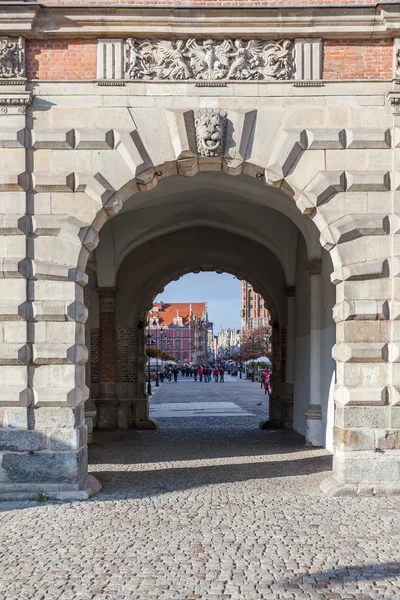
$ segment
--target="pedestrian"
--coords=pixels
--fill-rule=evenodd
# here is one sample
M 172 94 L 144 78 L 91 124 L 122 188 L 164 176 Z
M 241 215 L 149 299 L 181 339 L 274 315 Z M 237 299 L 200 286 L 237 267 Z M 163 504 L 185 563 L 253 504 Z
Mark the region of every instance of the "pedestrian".
M 198 374 L 198 369 L 199 371 L 198 367 L 194 367 L 194 373 L 193 371 L 194 377 L 194 381 L 197 382 Z
M 203 368 L 201 365 L 198 371 L 199 378 L 200 382 L 202 382 L 203 376 Z
M 261 386 L 259 387 L 263 388 L 265 383 L 266 375 L 265 377 L 265 372 L 266 371 L 262 372 L 260 379 Z
M 177 382 L 178 378 L 179 370 L 178 368 L 174 368 L 173 374 L 174 376 L 174 382 Z
M 219 371 L 218 367 L 215 367 L 214 370 L 214 381 L 217 382 L 218 382 Z
M 269 395 L 270 393 L 270 381 L 269 372 L 266 370 L 264 373 L 265 380 L 264 381 L 264 393 Z
M 220 382 L 224 382 L 224 369 L 222 366 L 219 371 L 220 375 Z

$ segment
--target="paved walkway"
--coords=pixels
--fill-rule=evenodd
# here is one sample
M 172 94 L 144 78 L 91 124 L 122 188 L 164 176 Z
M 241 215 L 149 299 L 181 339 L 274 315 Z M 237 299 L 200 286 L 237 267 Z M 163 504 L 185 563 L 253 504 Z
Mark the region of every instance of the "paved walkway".
M 318 484 L 330 469 L 331 457 L 325 450 L 305 448 L 301 438 L 291 433 L 258 430 L 257 424 L 266 414 L 266 401 L 258 385 L 242 381 L 202 384 L 181 380 L 177 383 L 164 383 L 152 397 L 152 408 L 162 412 L 163 404 L 182 405 L 181 412 L 192 416 L 160 416 L 161 429 L 157 431 L 123 431 L 110 434 L 99 433 L 90 449 L 91 471 L 104 483 L 103 493 L 89 501 L 63 504 L 37 503 L 0 504 L 0 600 L 195 600 L 279 600 L 375 599 L 400 600 L 400 498 L 326 498 L 319 491 Z M 208 402 L 232 403 L 247 415 L 230 413 L 232 406 L 223 414 L 209 416 Z M 207 405 L 202 416 L 192 414 L 191 402 Z

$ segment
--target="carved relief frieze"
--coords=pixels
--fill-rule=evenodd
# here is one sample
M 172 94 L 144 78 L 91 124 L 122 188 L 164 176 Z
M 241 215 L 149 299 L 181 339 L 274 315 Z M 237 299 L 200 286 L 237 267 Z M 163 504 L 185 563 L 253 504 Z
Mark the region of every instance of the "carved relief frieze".
M 226 112 L 222 110 L 206 109 L 201 109 L 194 112 L 197 149 L 199 155 L 205 157 L 213 157 L 220 156 L 223 152 L 224 146 L 226 119 Z
M 0 39 L 0 79 L 17 79 L 25 77 L 25 42 L 23 38 L 19 37 L 20 38 L 6 37 L 2 36 Z
M 223 80 L 233 81 L 262 80 L 272 81 L 293 79 L 295 69 L 293 44 L 290 40 L 272 41 L 228 39 L 218 41 L 210 39 L 200 41 L 193 39 L 172 41 L 162 40 L 141 40 L 130 38 L 125 43 L 125 78 L 133 80 L 174 80 L 218 81 Z

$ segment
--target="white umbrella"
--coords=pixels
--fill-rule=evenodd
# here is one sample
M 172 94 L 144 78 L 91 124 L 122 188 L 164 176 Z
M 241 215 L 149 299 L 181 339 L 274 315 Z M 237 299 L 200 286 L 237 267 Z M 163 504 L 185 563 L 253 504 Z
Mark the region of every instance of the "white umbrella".
M 271 360 L 268 357 L 264 356 L 265 357 L 260 357 L 256 359 L 253 360 L 253 359 L 248 360 L 245 364 L 249 365 L 255 363 L 255 364 L 262 363 L 266 363 L 271 364 Z

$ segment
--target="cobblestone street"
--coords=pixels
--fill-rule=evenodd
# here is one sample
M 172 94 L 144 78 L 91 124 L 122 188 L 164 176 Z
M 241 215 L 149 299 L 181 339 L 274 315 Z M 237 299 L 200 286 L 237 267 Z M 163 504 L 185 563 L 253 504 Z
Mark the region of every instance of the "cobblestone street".
M 87 502 L 61 503 L 0 503 L 0 600 L 63 600 L 164 599 L 168 600 L 349 599 L 400 599 L 400 498 L 326 498 L 317 487 L 331 467 L 331 455 L 324 450 L 305 447 L 303 439 L 293 433 L 260 430 L 257 423 L 267 416 L 267 402 L 259 384 L 228 378 L 225 383 L 202 383 L 180 378 L 178 383 L 167 382 L 153 392 L 151 414 L 160 419 L 160 431 L 138 431 L 98 432 L 89 450 L 92 473 L 103 483 L 103 492 Z

